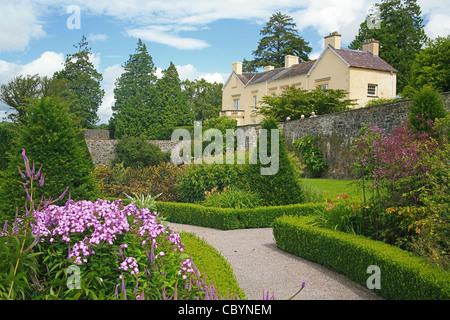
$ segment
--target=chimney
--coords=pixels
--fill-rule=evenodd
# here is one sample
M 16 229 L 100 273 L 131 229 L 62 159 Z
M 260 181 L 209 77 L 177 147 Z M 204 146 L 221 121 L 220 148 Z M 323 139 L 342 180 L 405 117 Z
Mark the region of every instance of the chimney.
M 328 45 L 334 46 L 332 47 L 336 49 L 341 49 L 341 35 L 336 31 L 323 38 L 325 39 L 324 45 L 325 43 L 325 47 L 326 49 Z
M 236 62 L 232 64 L 232 71 L 239 75 L 242 74 L 243 64 L 242 62 Z
M 265 72 L 269 71 L 274 70 L 275 67 L 270 65 L 264 67 L 264 72 Z
M 367 51 L 371 52 L 374 56 L 379 56 L 379 52 L 380 42 L 376 40 L 372 39 L 370 39 L 363 43 L 362 48 L 363 51 Z
M 285 58 L 285 68 L 289 68 L 294 65 L 299 63 L 299 57 L 292 55 L 286 55 Z

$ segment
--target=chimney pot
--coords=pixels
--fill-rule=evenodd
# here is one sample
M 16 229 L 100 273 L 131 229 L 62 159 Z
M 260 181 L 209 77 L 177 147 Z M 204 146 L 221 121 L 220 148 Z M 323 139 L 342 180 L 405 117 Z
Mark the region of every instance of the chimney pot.
M 336 31 L 323 38 L 325 39 L 325 47 L 326 49 L 328 45 L 334 46 L 332 47 L 336 49 L 341 49 L 341 35 Z
M 379 52 L 380 42 L 376 40 L 372 39 L 369 39 L 363 43 L 362 48 L 363 51 L 367 51 L 371 52 L 374 56 L 379 56 Z
M 286 55 L 285 58 L 285 68 L 289 68 L 294 65 L 299 63 L 299 57 L 292 55 Z
M 241 62 L 236 62 L 232 64 L 232 71 L 239 75 L 242 74 L 243 67 L 243 63 Z
M 264 72 L 265 72 L 269 71 L 274 70 L 275 67 L 270 65 L 264 67 Z

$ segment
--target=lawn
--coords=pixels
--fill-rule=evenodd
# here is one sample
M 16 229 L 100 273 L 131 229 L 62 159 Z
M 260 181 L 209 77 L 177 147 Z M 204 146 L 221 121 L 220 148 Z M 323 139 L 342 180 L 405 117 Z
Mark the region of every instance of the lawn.
M 344 194 L 348 195 L 350 199 L 362 200 L 363 194 L 360 188 L 357 184 L 358 180 L 344 180 L 322 179 L 304 179 L 304 182 L 315 188 L 322 191 L 324 199 L 328 200 L 332 200 L 336 198 L 339 194 Z

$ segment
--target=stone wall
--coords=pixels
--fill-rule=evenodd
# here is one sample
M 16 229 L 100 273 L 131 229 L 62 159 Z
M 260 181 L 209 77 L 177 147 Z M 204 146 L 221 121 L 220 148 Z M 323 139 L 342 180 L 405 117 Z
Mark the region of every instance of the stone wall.
M 394 128 L 402 123 L 407 117 L 409 107 L 411 100 L 403 100 L 369 107 L 356 109 L 300 120 L 296 120 L 282 123 L 280 127 L 288 143 L 291 144 L 295 140 L 309 134 L 317 138 L 324 156 L 324 160 L 328 163 L 329 167 L 327 171 L 323 173 L 322 178 L 341 179 L 348 179 L 352 178 L 351 170 L 352 166 L 350 155 L 350 147 L 354 142 L 362 128 L 366 125 L 374 124 L 384 130 L 388 133 L 392 133 Z M 443 96 L 448 111 L 449 108 L 450 94 L 446 92 Z
M 108 166 L 112 160 L 115 156 L 115 150 L 118 140 L 109 139 L 109 134 L 107 130 L 94 130 L 90 129 L 88 130 L 84 130 L 83 133 L 85 137 L 87 146 L 92 157 L 92 159 L 95 165 L 101 165 Z M 174 146 L 178 144 L 178 141 L 164 140 L 149 140 L 149 142 L 155 144 L 160 148 L 162 152 L 170 152 Z

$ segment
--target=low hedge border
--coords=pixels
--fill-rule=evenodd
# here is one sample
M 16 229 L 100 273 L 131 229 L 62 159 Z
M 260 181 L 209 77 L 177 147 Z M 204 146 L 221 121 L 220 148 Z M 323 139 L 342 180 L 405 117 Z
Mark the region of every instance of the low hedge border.
M 209 286 L 212 282 L 223 298 L 231 297 L 235 294 L 237 294 L 240 300 L 247 299 L 245 292 L 240 287 L 236 279 L 232 269 L 228 262 L 217 250 L 202 239 L 198 238 L 194 233 L 186 232 L 181 232 L 180 235 L 181 241 L 185 246 L 185 252 L 191 254 L 193 260 L 198 270 L 204 275 L 206 275 L 208 284 Z
M 301 216 L 314 214 L 316 210 L 324 207 L 324 204 L 299 204 L 284 206 L 261 207 L 250 209 L 240 209 L 222 208 L 206 207 L 198 204 L 167 202 L 157 202 L 157 211 L 161 213 L 167 220 L 175 223 L 179 223 L 226 230 L 252 228 L 270 227 L 275 219 L 284 215 Z
M 353 280 L 365 286 L 372 273 L 367 273 L 368 267 L 374 265 L 379 267 L 381 283 L 380 289 L 373 289 L 377 294 L 388 299 L 399 300 L 450 300 L 450 273 L 434 268 L 422 259 L 396 247 L 360 236 L 345 233 L 323 228 L 310 226 L 313 217 L 302 217 L 284 216 L 275 220 L 273 224 L 273 232 L 277 246 L 281 249 L 310 261 L 319 263 L 328 268 L 344 274 Z

